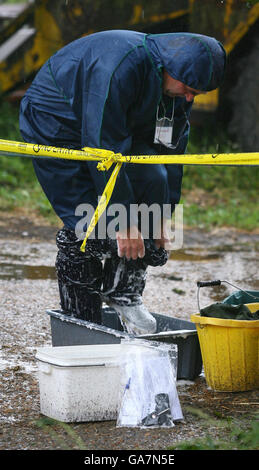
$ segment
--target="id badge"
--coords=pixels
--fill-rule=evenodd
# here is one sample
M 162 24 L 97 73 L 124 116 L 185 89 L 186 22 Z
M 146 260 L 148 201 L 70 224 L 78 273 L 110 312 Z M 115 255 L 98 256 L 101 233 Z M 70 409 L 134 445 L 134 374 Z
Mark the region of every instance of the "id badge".
M 166 146 L 171 145 L 172 141 L 173 125 L 173 123 L 167 120 L 164 124 L 160 121 L 162 120 L 157 120 L 156 124 L 154 140 L 154 143 L 162 144 Z

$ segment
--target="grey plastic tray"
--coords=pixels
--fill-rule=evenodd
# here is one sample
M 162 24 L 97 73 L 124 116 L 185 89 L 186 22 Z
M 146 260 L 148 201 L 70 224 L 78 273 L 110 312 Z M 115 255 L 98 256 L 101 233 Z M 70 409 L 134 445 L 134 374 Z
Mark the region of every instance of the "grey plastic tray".
M 52 346 L 65 346 L 95 344 L 105 344 L 120 343 L 122 338 L 129 338 L 133 336 L 123 331 L 118 315 L 112 308 L 103 308 L 102 313 L 102 325 L 97 324 L 75 318 L 64 314 L 59 310 L 47 310 L 51 322 Z M 202 360 L 199 342 L 195 324 L 187 320 L 183 320 L 159 314 L 152 313 L 157 321 L 157 333 L 150 335 L 141 335 L 139 338 L 164 342 L 178 345 L 177 379 L 193 380 L 200 375 L 202 368 Z

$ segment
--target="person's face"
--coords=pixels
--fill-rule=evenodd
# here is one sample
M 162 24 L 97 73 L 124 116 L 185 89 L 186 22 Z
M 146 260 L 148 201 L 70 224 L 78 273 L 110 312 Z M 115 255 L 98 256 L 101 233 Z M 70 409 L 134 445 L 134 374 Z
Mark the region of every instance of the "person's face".
M 195 97 L 196 96 L 200 94 L 206 94 L 206 92 L 194 89 L 189 87 L 180 81 L 177 80 L 173 78 L 164 70 L 163 77 L 163 93 L 168 96 L 172 98 L 177 97 L 185 98 L 187 102 L 192 102 Z

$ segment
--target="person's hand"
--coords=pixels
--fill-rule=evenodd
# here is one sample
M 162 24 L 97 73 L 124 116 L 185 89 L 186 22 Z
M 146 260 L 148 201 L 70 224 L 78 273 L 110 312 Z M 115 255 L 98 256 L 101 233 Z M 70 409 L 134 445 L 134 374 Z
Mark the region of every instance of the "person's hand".
M 118 231 L 116 235 L 118 250 L 118 256 L 123 257 L 125 256 L 128 260 L 132 258 L 135 261 L 138 257 L 143 258 L 145 254 L 145 248 L 143 238 L 141 234 L 136 226 L 133 226 L 128 229 L 124 231 Z
M 170 249 L 170 239 L 167 226 L 166 227 L 167 223 L 168 222 L 164 221 L 162 223 L 161 231 L 161 235 L 159 238 L 155 239 L 155 244 L 158 249 L 161 247 L 167 250 Z

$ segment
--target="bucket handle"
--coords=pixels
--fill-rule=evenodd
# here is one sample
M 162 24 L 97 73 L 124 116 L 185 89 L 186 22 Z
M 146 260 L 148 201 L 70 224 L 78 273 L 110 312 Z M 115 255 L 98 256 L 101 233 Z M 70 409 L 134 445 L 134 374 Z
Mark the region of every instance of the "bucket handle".
M 246 291 L 237 286 L 236 286 L 225 280 L 224 281 L 218 280 L 214 280 L 216 281 L 198 281 L 197 284 L 198 289 L 197 294 L 197 301 L 198 305 L 199 313 L 201 312 L 200 309 L 199 295 L 199 291 L 201 287 L 209 287 L 218 286 L 222 284 L 222 283 L 226 283 L 239 290 L 246 293 L 246 294 L 250 296 L 254 299 L 257 299 L 257 297 Z

